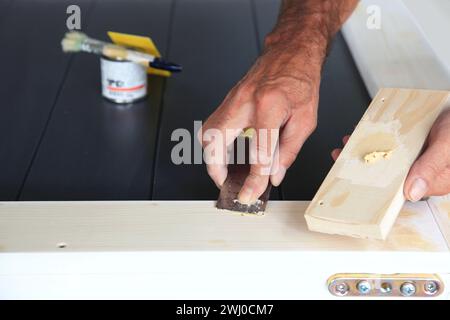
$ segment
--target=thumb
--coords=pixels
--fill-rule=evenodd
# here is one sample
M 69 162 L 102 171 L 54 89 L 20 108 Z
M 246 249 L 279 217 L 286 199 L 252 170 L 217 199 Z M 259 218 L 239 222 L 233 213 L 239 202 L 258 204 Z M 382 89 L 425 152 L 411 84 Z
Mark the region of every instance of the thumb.
M 425 151 L 415 162 L 411 168 L 405 182 L 404 191 L 405 197 L 409 200 L 413 202 L 419 201 L 424 197 L 440 192 L 439 190 L 434 190 L 438 187 L 434 185 L 440 180 L 439 177 L 446 169 L 447 165 L 447 157 L 442 155 L 442 150 L 437 143 L 429 146 Z
M 424 152 L 416 161 L 411 168 L 404 186 L 404 194 L 407 199 L 414 202 L 419 200 L 426 196 L 447 194 L 450 190 L 450 109 L 441 114 L 433 126 L 428 137 L 428 145 Z

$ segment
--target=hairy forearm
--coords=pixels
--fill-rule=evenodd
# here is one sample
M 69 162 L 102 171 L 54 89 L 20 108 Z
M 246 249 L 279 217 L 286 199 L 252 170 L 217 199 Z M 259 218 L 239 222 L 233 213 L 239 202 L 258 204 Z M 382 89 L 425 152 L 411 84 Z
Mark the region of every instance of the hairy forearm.
M 322 63 L 326 55 L 333 38 L 338 31 L 357 5 L 358 0 L 283 0 L 280 14 L 277 25 L 271 33 L 265 38 L 265 49 L 269 50 L 273 47 L 283 47 L 287 50 L 306 51 L 313 60 Z

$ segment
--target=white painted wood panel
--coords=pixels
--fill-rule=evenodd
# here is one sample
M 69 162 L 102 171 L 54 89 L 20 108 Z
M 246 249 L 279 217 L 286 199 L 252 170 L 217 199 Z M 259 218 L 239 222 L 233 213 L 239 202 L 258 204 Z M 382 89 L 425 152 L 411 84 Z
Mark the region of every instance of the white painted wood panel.
M 446 40 L 446 38 L 450 31 L 450 1 L 446 0 L 402 0 L 406 7 L 410 11 L 422 33 L 423 33 L 433 51 L 446 68 L 448 74 L 450 71 L 450 42 Z
M 359 70 L 368 90 L 373 98 L 379 89 L 392 87 L 417 89 L 450 90 L 450 75 L 445 66 L 440 60 L 431 46 L 427 37 L 417 23 L 415 18 L 401 0 L 362 0 L 351 17 L 343 27 L 343 33 Z M 378 6 L 381 11 L 381 29 L 368 29 L 367 24 L 369 14 L 367 10 L 371 6 Z M 440 33 L 441 39 L 444 33 Z

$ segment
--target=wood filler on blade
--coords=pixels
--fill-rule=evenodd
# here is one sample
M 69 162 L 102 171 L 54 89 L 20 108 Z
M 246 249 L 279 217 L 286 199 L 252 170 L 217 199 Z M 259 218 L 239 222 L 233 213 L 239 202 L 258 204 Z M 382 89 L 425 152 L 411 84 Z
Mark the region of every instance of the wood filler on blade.
M 133 62 L 122 60 L 115 60 L 102 56 L 101 59 L 101 70 L 102 92 L 103 97 L 110 101 L 120 104 L 132 103 L 145 98 L 148 91 L 147 72 L 145 67 L 139 64 Z

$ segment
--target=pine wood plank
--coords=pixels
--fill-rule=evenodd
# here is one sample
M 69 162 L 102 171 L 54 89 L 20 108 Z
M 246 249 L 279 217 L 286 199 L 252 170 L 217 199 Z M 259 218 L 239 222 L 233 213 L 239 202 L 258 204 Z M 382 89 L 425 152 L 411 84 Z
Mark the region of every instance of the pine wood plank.
M 382 89 L 374 99 L 336 162 L 319 189 L 305 215 L 310 230 L 328 233 L 367 238 L 385 239 L 404 203 L 403 184 L 410 167 L 420 152 L 431 127 L 442 110 L 450 106 L 448 91 L 413 90 L 407 89 Z M 372 163 L 365 163 L 364 156 L 376 151 L 393 151 L 388 159 L 381 159 Z
M 354 239 L 345 237 L 308 232 L 303 215 L 309 202 L 281 201 L 269 202 L 265 215 L 260 217 L 250 216 L 231 215 L 215 208 L 213 201 L 191 201 L 175 202 L 171 201 L 139 202 L 129 201 L 125 202 L 0 202 L 0 253 L 17 252 L 75 252 L 134 251 L 225 251 L 288 251 L 305 252 L 328 251 L 384 251 L 407 252 L 413 251 L 428 252 L 448 252 L 447 246 L 425 202 L 414 204 L 406 204 L 391 234 L 386 241 Z
M 427 201 L 430 207 L 436 221 L 439 227 L 441 232 L 446 240 L 449 248 L 450 248 L 450 194 L 440 197 L 432 197 Z

